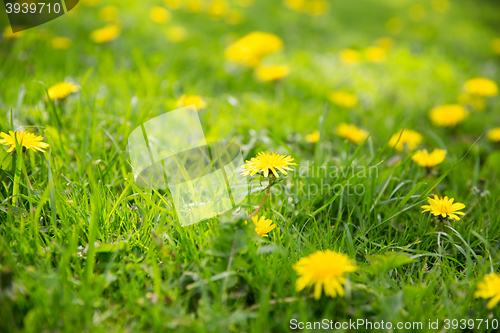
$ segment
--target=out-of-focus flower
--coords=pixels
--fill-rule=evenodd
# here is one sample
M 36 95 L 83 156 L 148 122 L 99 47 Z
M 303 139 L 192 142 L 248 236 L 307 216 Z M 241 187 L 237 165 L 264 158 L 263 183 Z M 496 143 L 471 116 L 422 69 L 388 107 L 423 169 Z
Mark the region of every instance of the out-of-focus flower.
M 329 3 L 325 0 L 309 0 L 302 6 L 302 10 L 306 13 L 310 15 L 316 16 L 319 15 L 323 15 L 327 13 L 329 9 Z
M 400 130 L 395 134 L 391 138 L 388 143 L 389 147 L 394 147 L 399 152 L 403 151 L 403 148 L 406 146 L 408 150 L 412 151 L 416 149 L 418 145 L 422 142 L 423 138 L 421 134 L 413 130 L 409 129 L 404 129 L 404 131 Z
M 367 60 L 371 62 L 378 63 L 382 62 L 386 59 L 387 50 L 384 48 L 376 46 L 372 46 L 367 48 L 364 50 L 364 55 L 366 59 Z
M 318 142 L 320 138 L 320 134 L 319 130 L 316 130 L 311 133 L 312 134 L 307 134 L 305 137 L 305 141 L 307 142 L 314 143 Z
M 0 144 L 8 146 L 12 146 L 6 152 L 10 152 L 16 149 L 16 145 L 18 144 L 27 149 L 30 149 L 34 151 L 38 151 L 45 152 L 45 148 L 49 147 L 49 144 L 42 142 L 43 138 L 42 136 L 38 136 L 32 133 L 25 131 L 26 132 L 18 131 L 14 132 L 9 130 L 9 134 L 2 132 L 0 135 L 3 139 L 0 139 Z
M 236 25 L 240 24 L 243 20 L 243 16 L 241 12 L 241 11 L 234 9 L 230 10 L 229 11 L 225 17 L 226 22 L 231 25 Z
M 9 26 L 8 26 L 4 29 L 3 33 L 3 37 L 10 40 L 14 40 L 19 38 L 23 36 L 25 32 L 24 31 L 20 31 L 15 33 L 13 32 L 11 27 Z
M 114 25 L 110 25 L 103 28 L 97 29 L 93 31 L 92 32 L 90 36 L 91 39 L 96 43 L 106 43 L 114 40 L 120 35 L 121 31 L 121 30 L 118 26 Z
M 335 104 L 339 106 L 349 108 L 349 107 L 353 107 L 357 104 L 358 100 L 356 96 L 353 94 L 343 91 L 331 91 L 327 96 L 330 101 Z
M 465 205 L 461 203 L 453 203 L 454 199 L 450 197 L 450 200 L 446 195 L 444 198 L 440 198 L 435 194 L 434 199 L 430 198 L 428 199 L 429 205 L 424 205 L 420 207 L 423 209 L 422 213 L 429 211 L 429 212 L 435 216 L 440 216 L 444 218 L 448 216 L 452 219 L 459 220 L 461 219 L 457 215 L 465 215 L 465 213 L 458 211 L 464 209 Z
M 306 0 L 284 0 L 285 5 L 289 8 L 296 11 L 301 11 L 303 8 L 306 2 Z
M 467 93 L 474 95 L 487 97 L 492 96 L 496 96 L 498 93 L 498 88 L 497 84 L 493 81 L 485 78 L 475 78 L 466 81 L 465 85 L 465 89 Z
M 492 309 L 497 305 L 500 300 L 500 275 L 493 273 L 484 276 L 483 280 L 477 284 L 477 289 L 474 296 L 478 298 L 490 299 L 487 305 L 487 309 Z
M 208 10 L 208 14 L 213 17 L 216 18 L 220 18 L 227 14 L 229 11 L 229 7 L 226 1 L 224 0 L 212 0 L 212 1 L 209 5 Z
M 463 105 L 467 105 L 471 107 L 473 109 L 477 111 L 481 111 L 485 109 L 486 105 L 486 103 L 485 99 L 481 96 L 474 95 L 468 94 L 460 94 L 458 98 L 459 103 Z
M 268 219 L 265 218 L 265 216 L 261 216 L 260 220 L 257 215 L 252 218 L 252 220 L 255 225 L 255 230 L 259 237 L 268 237 L 268 233 L 277 227 L 276 226 L 273 222 L 272 220 Z
M 500 54 L 500 38 L 494 38 L 491 42 L 491 47 L 494 53 L 499 54 Z
M 425 19 L 426 15 L 426 10 L 424 6 L 420 4 L 416 4 L 416 5 L 411 6 L 408 11 L 409 16 L 412 21 L 417 22 L 421 22 Z
M 62 99 L 66 98 L 69 94 L 77 92 L 79 89 L 79 87 L 72 83 L 65 82 L 61 82 L 61 83 L 56 84 L 51 87 L 48 89 L 48 93 L 49 97 L 51 100 Z
M 186 4 L 188 12 L 194 13 L 202 11 L 205 4 L 203 0 L 188 0 L 187 4 Z
M 194 95 L 183 95 L 177 100 L 176 104 L 178 108 L 187 106 L 192 105 L 194 104 L 197 110 L 205 109 L 207 105 L 206 101 L 204 100 L 202 96 Z
M 184 0 L 166 0 L 164 1 L 166 6 L 171 9 L 174 10 L 181 8 L 183 1 Z
M 386 30 L 390 33 L 395 35 L 401 33 L 403 29 L 404 25 L 403 21 L 399 18 L 395 17 L 388 20 L 385 25 Z
M 72 41 L 70 38 L 64 37 L 55 37 L 51 40 L 51 44 L 54 49 L 59 50 L 66 50 L 70 48 Z
M 369 133 L 365 130 L 359 128 L 352 124 L 340 123 L 336 130 L 336 134 L 341 137 L 346 139 L 356 144 L 360 144 L 362 142 L 368 137 Z
M 497 128 L 494 128 L 489 131 L 488 130 L 487 137 L 488 139 L 493 142 L 500 142 L 500 127 L 495 127 Z
M 361 61 L 361 55 L 359 51 L 352 49 L 345 49 L 341 51 L 340 50 L 339 58 L 340 56 L 340 60 L 343 64 L 350 65 L 358 63 Z
M 253 5 L 255 1 L 256 0 L 235 0 L 235 4 L 242 7 L 249 7 Z
M 188 33 L 186 29 L 184 27 L 180 26 L 173 26 L 169 28 L 168 28 L 166 32 L 166 36 L 169 41 L 175 43 L 184 41 L 187 37 Z
M 436 107 L 432 109 L 429 113 L 429 117 L 433 124 L 437 126 L 444 127 L 453 127 L 464 120 L 468 116 L 466 109 L 462 105 L 456 104 L 450 104 Z
M 412 157 L 412 160 L 416 162 L 419 166 L 427 168 L 431 168 L 443 162 L 446 156 L 446 150 L 440 149 L 434 149 L 429 155 L 428 150 L 425 149 L 417 151 Z
M 431 3 L 433 9 L 438 12 L 443 13 L 447 12 L 449 8 L 450 4 L 451 3 L 447 0 L 432 0 Z
M 290 70 L 289 66 L 285 65 L 278 66 L 272 65 L 260 65 L 255 71 L 256 76 L 259 81 L 266 82 L 276 81 L 281 79 L 285 77 L 289 74 Z
M 158 23 L 160 24 L 165 23 L 170 21 L 172 17 L 171 13 L 165 8 L 158 6 L 154 6 L 150 11 L 150 18 L 153 22 Z
M 279 37 L 271 33 L 259 32 L 253 32 L 236 41 L 225 50 L 225 55 L 226 59 L 251 67 L 255 67 L 259 65 L 262 60 L 262 58 L 266 56 L 282 49 L 283 47 L 283 42 Z
M 284 175 L 288 175 L 287 174 L 286 170 L 293 170 L 288 166 L 298 165 L 292 162 L 293 158 L 290 156 L 284 155 L 280 155 L 276 153 L 272 153 L 265 151 L 267 152 L 260 152 L 257 156 L 250 159 L 250 161 L 247 160 L 243 166 L 244 170 L 241 175 L 246 176 L 252 176 L 258 173 L 262 173 L 266 179 L 269 175 L 274 175 L 274 177 L 279 178 L 278 170 Z
M 300 277 L 296 280 L 296 291 L 299 292 L 307 287 L 314 286 L 314 297 L 317 301 L 321 296 L 323 290 L 326 295 L 331 297 L 344 296 L 344 290 L 343 286 L 346 281 L 346 274 L 353 272 L 358 268 L 351 261 L 347 255 L 329 250 L 324 251 L 318 251 L 306 257 L 300 258 L 298 262 L 293 266 L 294 269 Z
M 116 6 L 109 5 L 100 9 L 98 13 L 99 18 L 104 21 L 111 23 L 117 23 L 118 21 L 119 10 Z
M 384 49 L 387 51 L 388 51 L 392 48 L 394 44 L 394 40 L 392 38 L 388 37 L 381 37 L 375 41 L 375 45 Z

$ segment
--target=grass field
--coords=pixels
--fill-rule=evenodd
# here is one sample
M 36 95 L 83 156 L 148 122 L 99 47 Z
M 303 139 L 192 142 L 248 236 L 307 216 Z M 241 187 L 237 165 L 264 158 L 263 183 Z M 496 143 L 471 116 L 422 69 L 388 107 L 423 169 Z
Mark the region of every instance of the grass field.
M 500 133 L 490 131 L 500 126 L 500 95 L 491 88 L 500 83 L 500 4 L 495 1 L 400 0 L 320 1 L 185 0 L 149 1 L 85 0 L 59 19 L 14 35 L 6 30 L 0 39 L 0 132 L 24 131 L 40 135 L 49 146 L 44 151 L 0 145 L 0 332 L 290 332 L 292 319 L 305 323 L 326 319 L 341 323 L 359 320 L 392 322 L 393 331 L 496 332 L 500 313 L 500 305 L 492 306 L 487 298 L 500 298 L 500 278 L 490 286 L 491 295 L 482 299 L 476 292 L 485 275 L 500 272 Z M 237 210 L 182 228 L 168 191 L 144 189 L 135 184 L 127 147 L 128 135 L 144 122 L 186 104 L 191 94 L 201 107 L 198 112 L 207 140 L 226 140 L 239 144 L 246 161 L 265 150 L 293 157 L 296 166 L 272 185 L 271 193 L 258 215 L 272 220 L 276 228 L 260 238 L 247 216 L 264 200 L 269 179 L 258 174 L 248 178 L 253 190 Z M 310 272 L 298 274 L 297 261 L 314 253 L 329 250 L 344 254 L 357 269 L 345 275 L 344 296 L 315 295 L 315 287 L 296 288 L 300 274 L 329 274 L 338 267 L 337 259 L 318 263 Z M 228 50 L 241 38 L 256 31 L 274 34 L 283 43 L 244 64 L 233 60 Z M 465 206 L 459 221 L 421 211 L 433 195 L 452 198 Z M 447 150 L 443 162 L 422 168 L 413 154 L 423 148 Z M 277 79 L 268 81 L 257 73 L 265 65 L 286 65 Z M 57 99 L 53 86 L 63 81 L 79 88 Z M 397 329 L 397 323 L 413 324 L 420 322 L 423 328 Z M 8 19 L 2 8 L 0 29 L 8 29 Z M 337 331 L 371 331 L 364 326 L 343 328 Z M 492 81 L 469 84 L 472 78 L 485 78 Z M 260 47 L 272 48 L 270 40 Z

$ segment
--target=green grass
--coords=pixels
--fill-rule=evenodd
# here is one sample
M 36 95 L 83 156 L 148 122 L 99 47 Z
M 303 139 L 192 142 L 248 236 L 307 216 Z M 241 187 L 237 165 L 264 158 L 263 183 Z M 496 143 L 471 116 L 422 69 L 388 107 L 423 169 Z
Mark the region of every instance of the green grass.
M 499 36 L 498 5 L 493 1 L 453 1 L 448 13 L 434 12 L 429 1 L 423 1 L 427 14 L 424 22 L 413 22 L 407 17 L 412 0 L 332 2 L 329 14 L 317 17 L 292 11 L 278 1 L 258 1 L 248 9 L 231 4 L 243 12 L 243 23 L 233 26 L 202 13 L 173 12 L 173 22 L 160 27 L 149 20 L 149 8 L 162 2 L 110 1 L 119 8 L 123 34 L 110 44 L 96 45 L 88 38 L 90 32 L 105 25 L 96 14 L 103 2 L 92 8 L 80 3 L 74 12 L 30 31 L 16 41 L 0 39 L 0 132 L 21 128 L 44 135 L 51 148 L 44 154 L 28 152 L 19 154 L 0 149 L 0 332 L 59 332 L 152 331 L 205 332 L 288 332 L 291 318 L 306 321 L 363 319 L 390 322 L 440 321 L 440 330 L 445 319 L 499 319 L 499 307 L 487 311 L 485 300 L 473 298 L 477 282 L 489 271 L 499 272 L 500 221 L 499 146 L 480 136 L 500 124 L 500 97 L 489 98 L 484 112 L 472 112 L 465 122 L 450 130 L 432 126 L 426 113 L 436 105 L 456 102 L 466 79 L 483 76 L 500 83 L 500 57 L 489 48 L 491 39 Z M 180 226 L 166 192 L 140 189 L 134 184 L 126 147 L 128 134 L 143 122 L 176 108 L 176 101 L 184 92 L 205 96 L 209 107 L 199 113 L 207 137 L 233 140 L 241 146 L 245 159 L 267 150 L 292 155 L 299 167 L 273 189 L 283 189 L 271 196 L 262 212 L 279 226 L 264 240 L 245 224 L 244 212 L 232 212 L 186 227 Z M 360 268 L 349 276 L 345 298 L 312 298 L 312 290 L 296 293 L 294 264 L 300 258 L 325 248 L 348 254 Z M 286 44 L 283 52 L 265 61 L 290 64 L 291 75 L 275 85 L 257 82 L 250 71 L 228 64 L 222 55 L 230 40 L 256 30 L 276 33 Z M 399 154 L 386 145 L 391 135 L 403 127 L 417 130 L 425 137 L 422 147 L 447 149 L 447 159 L 430 175 L 415 164 L 408 153 Z M 428 194 L 447 195 L 466 205 L 466 217 L 448 226 L 437 226 L 420 208 Z M 344 48 L 362 49 L 388 34 L 396 43 L 383 64 L 363 63 L 353 66 L 341 65 L 337 53 Z M 58 105 L 46 102 L 45 89 L 63 80 L 75 81 L 83 89 Z M 371 136 L 361 148 L 334 135 L 339 122 L 351 122 L 369 131 Z M 328 91 L 344 89 L 355 93 L 360 100 L 358 106 L 346 110 L 332 105 L 326 98 Z M 320 167 L 371 167 L 372 175 L 316 174 Z M 183 25 L 190 33 L 186 42 L 172 44 L 165 39 L 164 30 L 171 24 Z M 373 255 L 397 252 L 412 258 L 401 265 L 375 264 Z M 49 44 L 52 36 L 69 36 L 74 43 L 68 51 L 54 51 Z M 391 35 L 385 30 L 386 20 L 397 16 L 405 23 L 401 34 Z M 342 194 L 314 193 L 314 186 L 347 186 Z M 319 128 L 322 134 L 319 144 L 306 143 L 303 136 Z M 264 191 L 256 191 L 249 197 L 253 205 L 261 203 Z M 7 27 L 7 16 L 1 13 L 0 27 Z M 364 193 L 348 195 L 348 188 Z M 483 326 L 474 332 L 494 331 Z

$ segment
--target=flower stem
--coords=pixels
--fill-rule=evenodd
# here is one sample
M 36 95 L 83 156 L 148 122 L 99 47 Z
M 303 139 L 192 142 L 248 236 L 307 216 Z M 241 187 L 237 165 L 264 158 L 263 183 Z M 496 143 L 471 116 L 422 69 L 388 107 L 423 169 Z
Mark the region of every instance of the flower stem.
M 273 179 L 269 178 L 269 183 L 266 191 L 265 196 L 262 202 L 258 208 L 250 215 L 248 216 L 251 217 L 257 214 L 262 208 L 267 200 L 268 197 L 270 193 L 270 188 L 272 184 L 272 180 Z

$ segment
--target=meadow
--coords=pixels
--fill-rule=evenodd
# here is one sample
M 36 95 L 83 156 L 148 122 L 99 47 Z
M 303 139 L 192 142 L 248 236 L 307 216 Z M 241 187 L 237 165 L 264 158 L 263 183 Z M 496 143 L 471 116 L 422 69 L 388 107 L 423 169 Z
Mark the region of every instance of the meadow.
M 82 0 L 73 10 L 51 22 L 13 35 L 5 12 L 0 13 L 0 251 L 0 332 L 288 332 L 294 330 L 360 332 L 376 329 L 341 325 L 360 320 L 387 324 L 377 332 L 498 332 L 500 323 L 500 134 L 500 4 L 492 0 L 364 0 L 354 1 L 298 0 L 178 0 L 150 1 Z M 169 190 L 145 189 L 136 184 L 127 147 L 129 134 L 144 123 L 171 110 L 195 104 L 207 140 L 237 143 L 245 160 L 244 173 L 250 184 L 248 197 L 234 209 L 196 224 L 181 226 Z M 327 318 L 328 327 L 313 326 Z

